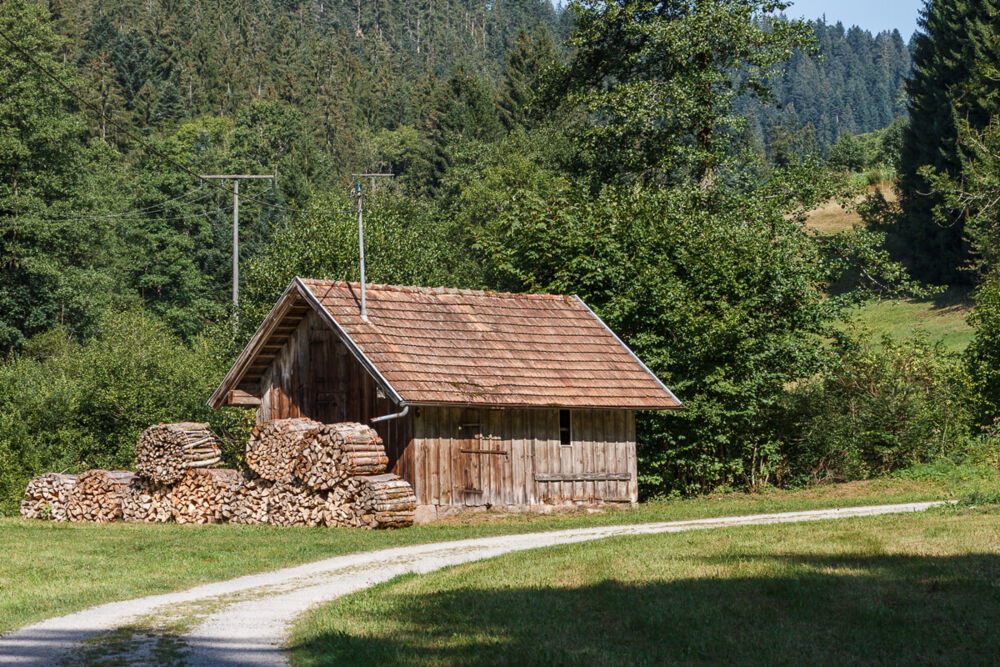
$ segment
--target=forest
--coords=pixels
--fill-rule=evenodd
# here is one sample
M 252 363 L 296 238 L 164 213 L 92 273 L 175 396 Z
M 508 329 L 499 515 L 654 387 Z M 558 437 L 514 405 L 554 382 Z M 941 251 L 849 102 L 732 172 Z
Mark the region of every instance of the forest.
M 996 0 L 927 0 L 914 38 L 786 18 L 791 5 L 780 0 L 577 0 L 558 10 L 547 0 L 232 0 L 6 0 L 0 10 L 0 511 L 12 511 L 27 480 L 40 471 L 126 466 L 140 430 L 158 422 L 205 420 L 231 443 L 225 455 L 235 463 L 250 423 L 241 409 L 208 410 L 205 400 L 292 276 L 358 280 L 358 250 L 351 173 L 394 173 L 364 187 L 369 282 L 579 294 L 689 407 L 679 414 L 644 414 L 639 423 L 640 483 L 645 497 L 698 494 L 718 489 L 812 484 L 887 475 L 921 462 L 1000 464 L 1000 217 L 1000 46 Z M 973 294 L 974 341 L 964 353 L 948 352 L 921 335 L 894 341 L 844 324 L 851 309 L 872 300 L 935 295 L 956 284 Z M 804 224 L 809 212 L 829 200 L 857 201 L 871 171 L 896 179 L 898 198 L 869 193 L 857 209 L 865 223 L 835 235 L 819 235 Z M 198 176 L 235 173 L 276 175 L 240 186 L 240 306 L 231 305 L 232 184 Z

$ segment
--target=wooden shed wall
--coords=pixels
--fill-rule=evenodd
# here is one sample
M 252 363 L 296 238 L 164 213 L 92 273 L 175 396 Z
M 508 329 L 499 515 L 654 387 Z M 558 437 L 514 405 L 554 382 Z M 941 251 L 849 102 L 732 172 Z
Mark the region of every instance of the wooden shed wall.
M 637 498 L 634 412 L 627 410 L 571 410 L 572 440 L 570 445 L 559 444 L 559 409 L 502 409 L 424 406 L 416 410 L 412 451 L 402 458 L 399 473 L 413 482 L 419 505 L 514 505 L 559 504 L 574 502 L 635 502 Z
M 308 417 L 324 423 L 332 423 L 348 421 L 370 423 L 371 418 L 400 411 L 389 399 L 380 397 L 375 382 L 328 325 L 314 311 L 310 311 L 302 320 L 262 377 L 260 383 L 261 404 L 257 413 L 258 423 L 281 418 Z M 412 415 L 374 425 L 385 444 L 393 466 L 412 438 Z

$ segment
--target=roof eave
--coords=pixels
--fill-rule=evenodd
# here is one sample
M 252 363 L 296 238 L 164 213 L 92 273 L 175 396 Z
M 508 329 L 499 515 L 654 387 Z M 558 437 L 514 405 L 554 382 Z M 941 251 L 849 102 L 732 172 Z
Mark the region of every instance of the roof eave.
M 668 409 L 686 409 L 682 402 L 678 398 L 646 365 L 632 350 L 578 295 L 572 295 L 590 314 L 621 346 L 660 387 L 676 402 L 677 406 Z
M 275 329 L 291 305 L 298 290 L 294 280 L 284 291 L 235 361 L 220 384 L 207 402 L 208 406 L 214 409 L 221 408 L 228 393 L 238 385 L 259 348 Z
M 296 277 L 292 283 L 297 285 L 304 298 L 320 315 L 341 339 L 359 362 L 369 373 L 378 385 L 395 404 L 405 407 L 408 403 L 380 372 L 375 365 L 341 325 L 333 316 L 300 277 Z

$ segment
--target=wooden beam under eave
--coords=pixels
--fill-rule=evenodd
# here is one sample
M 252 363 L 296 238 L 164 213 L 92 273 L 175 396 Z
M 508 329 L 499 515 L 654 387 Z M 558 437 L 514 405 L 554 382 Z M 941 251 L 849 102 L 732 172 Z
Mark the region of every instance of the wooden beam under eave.
M 242 390 L 230 390 L 225 404 L 230 406 L 251 407 L 259 407 L 261 404 L 261 398 Z

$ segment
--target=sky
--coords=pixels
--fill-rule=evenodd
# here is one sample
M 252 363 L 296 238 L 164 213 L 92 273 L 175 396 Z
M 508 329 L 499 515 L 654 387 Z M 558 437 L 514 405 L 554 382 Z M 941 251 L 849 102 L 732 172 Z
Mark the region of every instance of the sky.
M 827 23 L 842 22 L 845 27 L 857 25 L 874 33 L 883 30 L 899 29 L 904 39 L 908 40 L 915 30 L 919 11 L 924 5 L 923 0 L 790 0 L 793 4 L 784 13 L 791 18 L 815 19 L 825 15 Z

